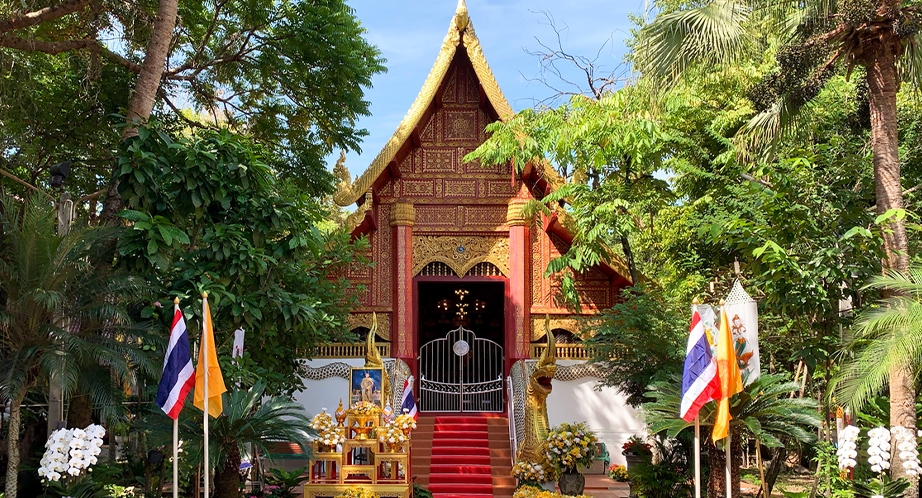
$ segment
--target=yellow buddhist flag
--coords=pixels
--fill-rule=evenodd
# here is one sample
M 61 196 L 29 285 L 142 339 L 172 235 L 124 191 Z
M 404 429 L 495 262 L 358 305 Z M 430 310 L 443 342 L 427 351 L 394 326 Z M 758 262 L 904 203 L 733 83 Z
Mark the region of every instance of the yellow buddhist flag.
M 715 442 L 728 436 L 729 432 L 730 410 L 730 397 L 735 394 L 741 392 L 743 388 L 741 374 L 727 317 L 726 311 L 722 309 L 717 341 L 717 349 L 716 356 L 717 368 L 720 385 L 720 394 L 717 413 L 713 428 L 712 438 Z
M 204 411 L 206 394 L 208 399 L 208 413 L 213 417 L 219 416 L 223 411 L 222 394 L 227 391 L 216 353 L 212 321 L 207 300 L 207 293 L 203 293 L 203 331 L 198 354 L 198 362 L 196 370 L 196 378 L 194 392 L 194 405 Z M 205 389 L 207 375 L 207 394 Z

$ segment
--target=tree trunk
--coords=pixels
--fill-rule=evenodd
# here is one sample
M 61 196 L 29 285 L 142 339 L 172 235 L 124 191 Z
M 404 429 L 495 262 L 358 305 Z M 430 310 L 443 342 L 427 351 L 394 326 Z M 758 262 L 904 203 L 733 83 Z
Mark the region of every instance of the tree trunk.
M 627 235 L 622 235 L 620 238 L 623 251 L 625 255 L 625 259 L 627 264 L 632 282 L 632 285 L 638 285 L 639 281 L 634 258 L 630 243 Z
M 892 209 L 903 209 L 903 201 L 898 146 L 896 97 L 899 81 L 895 60 L 901 49 L 899 40 L 893 33 L 885 33 L 865 49 L 865 62 L 869 95 L 871 130 L 871 142 L 876 190 L 877 213 L 882 214 Z M 915 431 L 916 421 L 914 405 L 915 393 L 912 374 L 904 367 L 895 367 L 889 371 L 890 401 L 890 425 L 907 427 Z M 891 218 L 882 225 L 884 247 L 883 270 L 907 271 L 909 265 L 908 242 L 904 221 Z M 892 465 L 892 478 L 907 477 L 901 465 Z M 894 463 L 900 460 L 893 454 Z M 894 443 L 892 452 L 898 453 Z
M 10 417 L 8 427 L 8 459 L 6 473 L 5 494 L 5 498 L 17 498 L 18 482 L 18 474 L 20 463 L 19 435 L 21 422 L 21 407 L 22 397 L 18 396 L 14 396 L 11 400 L 10 409 Z
M 92 414 L 92 409 L 90 405 L 89 395 L 79 391 L 71 397 L 67 417 L 67 428 L 84 428 L 93 423 Z
M 236 442 L 230 442 L 228 445 L 228 450 L 224 467 L 215 472 L 214 476 L 215 496 L 233 498 L 240 496 L 240 473 L 239 469 L 241 461 L 241 456 Z
M 707 498 L 726 498 L 725 450 L 719 448 L 712 443 L 708 443 L 708 457 L 710 468 L 707 493 Z M 731 450 L 731 475 L 730 484 L 732 492 L 732 498 L 740 498 L 740 468 L 742 464 L 742 454 L 741 447 L 737 439 L 737 435 L 734 434 Z
M 178 0 L 160 0 L 153 28 L 139 76 L 126 113 L 126 126 L 123 130 L 122 140 L 136 136 L 138 127 L 147 121 L 152 111 L 161 82 L 170 45 L 177 18 Z M 115 216 L 122 208 L 122 199 L 118 192 L 118 181 L 113 178 L 106 194 L 104 208 L 101 214 L 101 220 L 105 223 L 110 223 L 115 220 Z

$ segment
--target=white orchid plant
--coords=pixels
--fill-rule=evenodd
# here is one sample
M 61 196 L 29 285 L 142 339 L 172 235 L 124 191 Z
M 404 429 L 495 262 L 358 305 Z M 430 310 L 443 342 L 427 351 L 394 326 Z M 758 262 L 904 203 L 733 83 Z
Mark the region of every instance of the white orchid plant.
M 91 488 L 93 484 L 80 482 L 91 471 L 91 467 L 97 463 L 106 431 L 102 426 L 92 424 L 84 429 L 60 429 L 53 431 L 45 445 L 46 450 L 40 462 L 38 473 L 47 488 L 67 489 L 67 495 L 76 495 L 74 488 L 87 489 Z
M 884 427 L 871 428 L 868 432 L 867 464 L 877 477 L 866 483 L 855 481 L 852 486 L 857 498 L 891 498 L 900 497 L 909 486 L 909 482 L 903 478 L 891 480 L 887 472 L 891 467 L 891 439 L 897 445 L 895 453 L 899 461 L 896 465 L 900 465 L 906 475 L 913 476 L 920 474 L 920 463 L 915 430 L 898 426 L 889 430 Z M 838 463 L 841 470 L 851 470 L 857 465 L 859 428 L 849 425 L 840 431 L 837 452 Z

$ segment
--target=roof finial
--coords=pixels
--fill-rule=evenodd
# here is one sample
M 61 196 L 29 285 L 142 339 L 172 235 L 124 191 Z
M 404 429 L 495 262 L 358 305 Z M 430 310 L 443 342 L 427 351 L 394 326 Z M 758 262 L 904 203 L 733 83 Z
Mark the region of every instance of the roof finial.
M 458 4 L 456 9 L 456 13 L 467 12 L 467 8 L 465 0 L 458 0 Z

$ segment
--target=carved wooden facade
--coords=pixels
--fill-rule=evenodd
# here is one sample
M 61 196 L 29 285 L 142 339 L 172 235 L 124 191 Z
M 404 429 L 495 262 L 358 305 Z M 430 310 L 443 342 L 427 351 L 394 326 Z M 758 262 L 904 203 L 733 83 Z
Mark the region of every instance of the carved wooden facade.
M 542 276 L 549 261 L 567 250 L 571 236 L 556 217 L 535 221 L 522 217 L 522 208 L 527 200 L 542 197 L 561 181 L 549 167 L 527 167 L 524 172 L 514 173 L 511 164 L 486 168 L 475 162 L 465 163 L 462 158 L 486 140 L 485 126 L 491 122 L 510 117 L 513 113 L 490 72 L 462 1 L 453 19 L 438 58 L 414 104 L 389 142 L 355 184 L 342 184 L 335 200 L 342 205 L 356 204 L 357 210 L 350 218 L 353 236 L 368 236 L 373 267 L 352 268 L 347 277 L 367 288 L 354 319 L 358 325 L 372 312 L 380 314 L 380 338 L 391 341 L 390 354 L 413 365 L 418 350 L 415 298 L 416 283 L 427 268 L 463 279 L 500 278 L 506 283 L 505 324 L 505 353 L 509 361 L 530 357 L 530 343 L 544 336 L 544 326 L 534 319 L 549 314 L 555 327 L 579 334 L 585 319 L 612 305 L 630 278 L 618 260 L 577 276 L 583 316 L 576 315 L 555 301 L 559 280 Z M 484 266 L 490 267 L 491 277 L 475 277 Z

